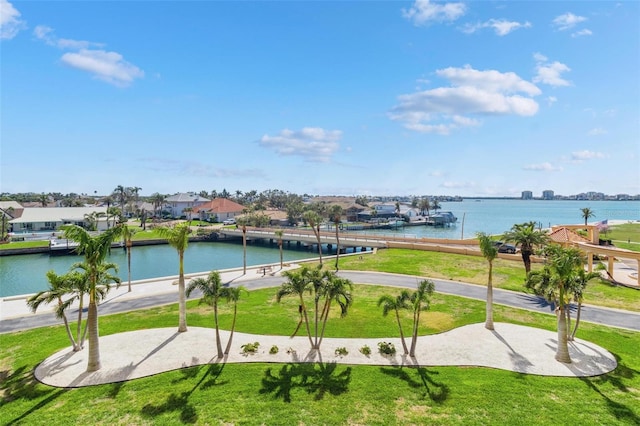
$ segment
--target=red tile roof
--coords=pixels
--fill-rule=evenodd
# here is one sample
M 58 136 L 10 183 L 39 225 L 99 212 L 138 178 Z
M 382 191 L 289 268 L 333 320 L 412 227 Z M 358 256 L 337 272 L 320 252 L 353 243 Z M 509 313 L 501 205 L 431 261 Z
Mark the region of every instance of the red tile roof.
M 566 228 L 562 227 L 557 229 L 549 235 L 552 241 L 560 243 L 575 242 L 583 242 L 590 243 L 591 241 L 585 238 L 573 231 Z
M 222 213 L 240 213 L 246 208 L 239 204 L 225 198 L 217 198 L 206 203 L 193 208 L 193 212 L 196 213 L 202 211 L 219 214 Z

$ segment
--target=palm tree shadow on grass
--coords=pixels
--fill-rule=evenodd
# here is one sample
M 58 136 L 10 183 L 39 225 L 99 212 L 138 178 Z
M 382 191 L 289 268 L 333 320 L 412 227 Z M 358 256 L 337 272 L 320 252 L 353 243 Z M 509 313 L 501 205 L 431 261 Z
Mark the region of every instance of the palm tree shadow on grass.
M 434 371 L 430 371 L 423 367 L 396 368 L 382 367 L 380 369 L 382 373 L 399 379 L 404 381 L 413 389 L 425 389 L 421 396 L 428 397 L 433 401 L 437 403 L 442 403 L 448 398 L 449 392 L 449 387 L 445 384 L 434 381 L 430 376 L 437 375 L 438 373 Z M 417 373 L 417 381 L 409 372 L 413 370 Z
M 2 405 L 18 399 L 29 400 L 37 400 L 41 399 L 37 404 L 16 418 L 6 423 L 8 425 L 18 424 L 31 414 L 36 412 L 67 392 L 69 389 L 57 389 L 42 385 L 35 377 L 32 370 L 27 370 L 27 366 L 21 366 L 11 374 L 6 370 L 0 371 L 0 392 L 2 392 Z
M 292 391 L 299 389 L 314 395 L 314 400 L 322 400 L 327 393 L 334 395 L 339 395 L 347 391 L 351 380 L 352 367 L 348 367 L 341 371 L 337 371 L 338 364 L 334 362 L 330 363 L 291 363 L 281 366 L 277 372 L 273 372 L 272 368 L 266 368 L 262 383 L 262 387 L 259 394 L 273 394 L 275 398 L 282 398 L 284 402 L 291 402 L 292 398 Z
M 189 401 L 190 397 L 196 389 L 200 388 L 203 390 L 215 386 L 220 386 L 225 385 L 228 381 L 219 382 L 218 380 L 224 368 L 225 363 L 216 363 L 205 366 L 189 368 L 180 370 L 183 377 L 172 381 L 174 385 L 180 382 L 187 380 L 195 379 L 203 369 L 205 372 L 197 383 L 189 390 L 178 394 L 174 392 L 168 396 L 165 402 L 157 405 L 149 404 L 144 405 L 141 411 L 142 415 L 153 418 L 161 414 L 169 412 L 180 412 L 180 421 L 183 423 L 196 423 L 198 420 L 198 415 L 196 409 Z
M 636 375 L 640 374 L 640 371 L 628 367 L 623 363 L 618 355 L 613 354 L 616 359 L 618 367 L 610 373 L 595 377 L 580 377 L 580 380 L 586 384 L 590 388 L 604 399 L 611 413 L 620 421 L 629 421 L 629 424 L 640 424 L 640 415 L 636 414 L 632 408 L 611 399 L 610 395 L 603 393 L 600 389 L 602 385 L 609 384 L 614 387 L 619 391 L 626 393 L 634 391 L 628 388 L 624 381 L 633 379 Z

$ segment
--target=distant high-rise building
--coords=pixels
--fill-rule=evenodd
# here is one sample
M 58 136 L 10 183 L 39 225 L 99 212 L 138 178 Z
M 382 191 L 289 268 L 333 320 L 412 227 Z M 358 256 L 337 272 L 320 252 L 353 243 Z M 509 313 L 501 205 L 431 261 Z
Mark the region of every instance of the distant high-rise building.
M 522 191 L 521 196 L 522 199 L 525 200 L 529 200 L 533 199 L 533 195 L 532 191 Z
M 542 198 L 545 200 L 553 200 L 554 198 L 554 191 L 552 190 L 546 190 L 542 192 Z

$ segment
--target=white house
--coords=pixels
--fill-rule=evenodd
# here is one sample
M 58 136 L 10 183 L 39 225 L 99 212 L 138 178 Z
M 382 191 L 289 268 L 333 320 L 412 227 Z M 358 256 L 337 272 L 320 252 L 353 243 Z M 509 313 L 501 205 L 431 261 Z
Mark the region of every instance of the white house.
M 165 199 L 164 206 L 164 210 L 170 211 L 172 217 L 177 218 L 184 216 L 188 216 L 188 212 L 185 212 L 185 209 L 192 209 L 210 201 L 211 200 L 192 193 L 178 193 Z
M 86 217 L 94 212 L 104 216 L 97 222 L 98 230 L 105 230 L 107 227 L 106 215 L 107 217 L 107 207 L 64 207 L 42 208 L 24 208 L 21 216 L 8 221 L 12 228 L 12 232 L 16 233 L 54 231 L 58 229 L 61 225 L 70 224 L 75 224 L 83 227 L 86 223 Z

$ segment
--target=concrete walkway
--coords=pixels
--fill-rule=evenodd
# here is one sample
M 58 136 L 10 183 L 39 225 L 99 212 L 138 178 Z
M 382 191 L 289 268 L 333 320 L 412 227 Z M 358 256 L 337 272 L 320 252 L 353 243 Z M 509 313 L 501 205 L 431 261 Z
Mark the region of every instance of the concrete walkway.
M 387 366 L 472 366 L 494 368 L 528 374 L 549 376 L 582 377 L 601 375 L 614 370 L 617 364 L 614 356 L 602 347 L 579 339 L 569 344 L 572 363 L 564 364 L 555 360 L 556 334 L 545 330 L 505 323 L 496 323 L 493 331 L 487 330 L 483 324 L 467 325 L 442 334 L 419 337 L 414 359 L 402 353 L 401 339 L 324 339 L 320 351 L 310 350 L 310 343 L 307 337 L 267 336 L 235 333 L 229 354 L 219 360 L 216 355 L 214 329 L 192 327 L 186 332 L 178 333 L 176 328 L 149 329 L 100 337 L 102 369 L 91 373 L 86 372 L 88 349 L 74 353 L 69 347 L 44 360 L 35 370 L 35 377 L 44 384 L 59 387 L 79 387 L 125 381 L 192 366 L 207 364 L 260 362 L 265 363 L 327 363 Z M 392 343 L 398 352 L 394 355 L 380 355 L 377 344 L 382 341 Z M 259 342 L 258 353 L 243 355 L 242 344 Z M 365 355 L 359 351 L 365 344 L 371 348 L 371 355 Z M 230 334 L 224 330 L 221 334 L 224 348 Z M 345 348 L 348 353 L 342 356 L 335 354 L 337 348 Z M 279 347 L 276 354 L 269 354 L 272 345 Z

